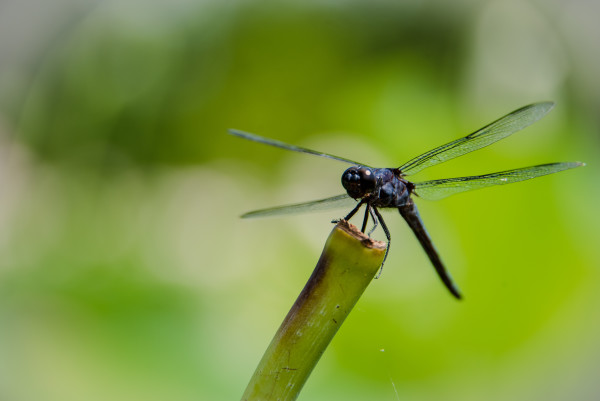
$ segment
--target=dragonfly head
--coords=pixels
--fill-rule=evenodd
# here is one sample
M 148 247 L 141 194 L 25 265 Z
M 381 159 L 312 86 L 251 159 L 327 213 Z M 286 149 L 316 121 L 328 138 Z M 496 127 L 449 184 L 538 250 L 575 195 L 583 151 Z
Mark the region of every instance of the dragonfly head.
M 376 178 L 371 168 L 355 166 L 349 168 L 343 173 L 341 181 L 349 196 L 355 199 L 360 199 L 370 194 L 375 190 L 376 184 Z

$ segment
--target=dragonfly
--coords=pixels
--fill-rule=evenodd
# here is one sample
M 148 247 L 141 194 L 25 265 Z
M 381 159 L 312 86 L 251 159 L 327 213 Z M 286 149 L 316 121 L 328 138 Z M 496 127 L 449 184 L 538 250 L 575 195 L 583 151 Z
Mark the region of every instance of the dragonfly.
M 485 147 L 507 137 L 539 120 L 553 108 L 554 102 L 540 102 L 521 107 L 478 130 L 466 136 L 437 147 L 418 156 L 395 168 L 377 168 L 342 157 L 289 144 L 242 131 L 232 129 L 228 132 L 237 137 L 291 151 L 308 154 L 339 161 L 352 165 L 343 172 L 341 182 L 346 193 L 322 199 L 256 210 L 243 214 L 241 218 L 253 218 L 285 215 L 344 207 L 353 207 L 344 219 L 348 221 L 365 205 L 365 210 L 361 231 L 365 234 L 369 218 L 373 220 L 374 227 L 368 233 L 369 237 L 380 223 L 388 243 L 378 277 L 381 272 L 390 248 L 391 238 L 390 232 L 379 210 L 395 208 L 404 219 L 421 245 L 442 282 L 455 298 L 461 299 L 461 293 L 445 267 L 425 227 L 413 198 L 420 198 L 428 200 L 437 200 L 459 193 L 476 189 L 518 182 L 586 165 L 581 162 L 557 162 L 480 175 L 415 182 L 406 178 L 423 170 Z

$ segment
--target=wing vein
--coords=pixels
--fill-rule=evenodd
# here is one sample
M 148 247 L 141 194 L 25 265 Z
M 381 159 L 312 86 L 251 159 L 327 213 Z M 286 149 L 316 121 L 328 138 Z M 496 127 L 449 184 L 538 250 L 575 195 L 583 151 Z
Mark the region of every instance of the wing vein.
M 359 165 L 369 167 L 368 165 L 345 158 L 327 153 L 317 151 L 289 144 L 276 140 L 264 137 L 246 132 L 233 129 L 229 129 L 228 132 L 232 135 L 245 139 L 264 144 L 292 151 L 313 155 L 343 162 L 355 165 Z
M 350 197 L 346 194 L 341 194 L 339 195 L 322 199 L 299 203 L 280 206 L 257 210 L 246 213 L 241 216 L 243 218 L 252 218 L 267 217 L 302 213 L 319 211 L 352 206 L 356 206 L 356 200 Z
M 414 192 L 419 197 L 430 200 L 438 200 L 457 193 L 498 185 L 508 184 L 526 180 L 574 168 L 585 165 L 584 163 L 578 162 L 566 162 L 562 163 L 552 163 L 510 170 L 477 176 L 462 177 L 434 180 L 414 183 L 415 187 Z
M 482 148 L 507 137 L 513 133 L 518 131 L 532 124 L 542 118 L 545 114 L 549 112 L 553 106 L 553 102 L 543 102 L 529 105 L 516 110 L 506 115 L 471 134 L 448 143 L 431 150 L 410 160 L 399 168 L 403 175 L 409 175 L 414 174 L 424 169 L 444 162 Z

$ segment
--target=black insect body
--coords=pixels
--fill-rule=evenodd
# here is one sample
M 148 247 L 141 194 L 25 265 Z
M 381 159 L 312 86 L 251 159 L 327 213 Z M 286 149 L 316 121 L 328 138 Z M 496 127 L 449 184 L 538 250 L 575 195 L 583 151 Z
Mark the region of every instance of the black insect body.
M 461 295 L 446 269 L 445 269 L 420 217 L 418 210 L 410 196 L 414 187 L 410 182 L 403 179 L 400 170 L 387 168 L 375 169 L 364 167 L 349 167 L 342 176 L 342 184 L 350 197 L 360 201 L 344 219 L 349 220 L 359 209 L 362 205 L 366 204 L 365 216 L 363 222 L 362 231 L 365 232 L 369 214 L 374 214 L 373 219 L 376 228 L 378 220 L 380 222 L 388 240 L 388 246 L 383 264 L 389 250 L 390 232 L 377 208 L 397 208 L 414 233 L 429 257 L 440 278 L 453 295 L 460 299 Z
M 411 187 L 409 182 L 401 178 L 399 170 L 384 168 L 379 169 L 364 167 L 350 167 L 342 175 L 342 184 L 349 196 L 355 199 L 360 199 L 369 198 L 372 205 L 378 207 L 399 207 L 403 205 L 408 201 L 410 193 L 409 188 Z
M 443 283 L 454 296 L 460 299 L 461 295 L 444 266 L 425 228 L 413 199 L 413 195 L 425 199 L 436 200 L 457 193 L 475 189 L 521 181 L 585 165 L 579 162 L 552 163 L 483 175 L 416 182 L 409 181 L 404 178 L 427 168 L 482 148 L 500 140 L 528 126 L 543 117 L 554 106 L 550 101 L 525 106 L 507 115 L 471 134 L 436 148 L 417 157 L 397 168 L 376 168 L 337 156 L 287 144 L 279 141 L 236 130 L 229 130 L 231 134 L 250 140 L 285 149 L 328 158 L 352 164 L 342 175 L 341 181 L 346 193 L 325 199 L 263 209 L 246 213 L 242 217 L 247 218 L 272 216 L 349 206 L 354 206 L 345 219 L 350 220 L 364 204 L 365 210 L 361 231 L 365 232 L 370 215 L 375 225 L 370 234 L 380 223 L 388 241 L 384 263 L 388 253 L 391 236 L 378 208 L 396 208 L 408 224 L 424 249 Z

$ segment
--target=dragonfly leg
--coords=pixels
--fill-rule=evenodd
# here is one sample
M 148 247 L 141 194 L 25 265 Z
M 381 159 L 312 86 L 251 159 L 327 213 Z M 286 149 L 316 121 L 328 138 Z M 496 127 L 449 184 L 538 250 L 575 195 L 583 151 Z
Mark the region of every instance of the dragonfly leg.
M 381 276 L 383 269 L 384 264 L 387 258 L 390 246 L 391 238 L 389 230 L 382 217 L 379 211 L 374 207 L 372 207 L 373 211 L 377 217 L 378 222 L 379 221 L 386 236 L 388 243 L 385 251 L 384 258 L 380 267 L 380 269 L 378 273 L 375 277 L 377 279 Z
M 351 211 L 347 216 L 342 219 L 337 219 L 330 221 L 335 224 L 341 221 L 341 220 L 345 220 L 347 221 L 355 215 L 356 213 L 365 202 L 364 200 L 361 200 Z
M 367 204 L 365 211 L 365 213 L 361 230 L 363 233 L 365 232 L 368 221 L 370 210 L 371 209 L 370 205 Z
M 373 209 L 370 207 L 369 206 L 369 211 L 374 222 L 374 225 L 368 233 L 369 238 L 371 235 L 375 230 L 378 226 L 379 223 L 377 217 L 374 213 Z
M 366 201 L 365 199 L 362 199 L 352 210 L 344 219 L 344 220 L 348 221 L 349 219 L 353 217 L 360 208 Z M 332 221 L 336 223 L 338 222 L 336 221 Z

